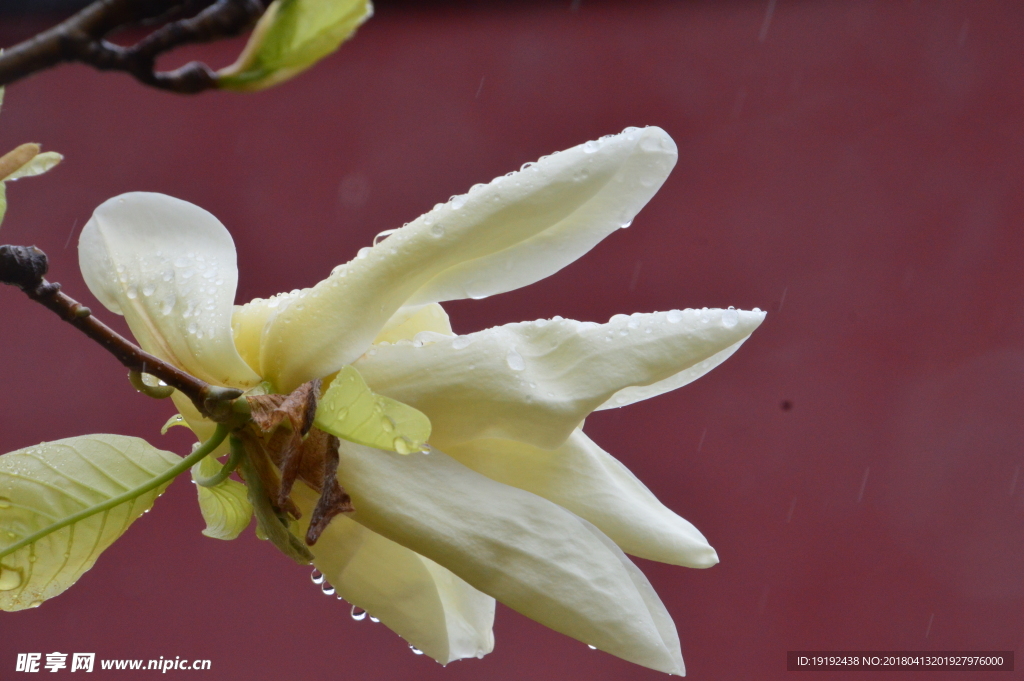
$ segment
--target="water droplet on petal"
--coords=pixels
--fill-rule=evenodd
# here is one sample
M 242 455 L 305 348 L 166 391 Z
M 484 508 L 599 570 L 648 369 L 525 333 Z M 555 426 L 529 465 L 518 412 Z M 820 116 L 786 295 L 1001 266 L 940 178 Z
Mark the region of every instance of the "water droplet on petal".
M 681 311 L 677 310 L 673 310 L 667 313 L 666 318 L 669 323 L 678 323 L 683 319 L 683 315 Z
M 508 351 L 506 358 L 507 363 L 510 369 L 514 371 L 523 371 L 526 367 L 526 363 L 522 356 L 513 348 Z
M 372 616 L 369 616 L 369 620 L 373 623 L 379 623 L 380 620 L 379 619 Z
M 596 650 L 597 649 L 596 646 L 590 645 L 588 643 L 588 648 L 592 650 Z
M 445 229 L 442 224 L 438 223 L 430 227 L 430 233 L 435 237 L 439 238 L 445 236 Z
M 424 655 L 423 651 L 422 651 L 415 647 L 410 645 L 410 650 L 416 655 Z
M 381 232 L 376 235 L 373 240 L 373 245 L 377 246 L 376 245 L 388 237 L 395 233 L 398 229 L 389 229 Z
M 364 620 L 367 616 L 366 611 L 356 606 L 352 606 L 351 611 L 351 616 L 353 620 L 360 621 Z
M 404 437 L 398 437 L 394 439 L 393 444 L 395 451 L 400 454 L 407 455 L 417 450 L 408 439 Z
M 468 336 L 457 336 L 452 342 L 452 348 L 456 350 L 460 350 L 466 348 L 472 343 L 472 339 Z
M 370 247 L 364 247 L 359 249 L 357 253 L 357 258 L 361 259 L 365 259 L 368 255 L 370 251 Z
M 319 585 L 324 583 L 325 579 L 324 575 L 318 570 L 314 569 L 311 573 L 311 581 L 315 584 Z
M 465 204 L 468 196 L 464 195 L 453 196 L 450 202 L 452 209 L 457 210 L 461 209 Z
M 587 141 L 583 146 L 583 151 L 586 153 L 593 153 L 599 150 L 600 146 L 600 142 L 596 141 Z
M 138 296 L 138 289 L 133 285 L 127 288 L 126 294 L 129 299 L 136 299 Z
M 334 587 L 328 582 L 324 582 L 321 586 L 321 590 L 323 594 L 329 596 L 334 595 L 336 591 Z
M 156 288 L 154 284 L 148 283 L 143 287 L 142 292 L 144 296 L 148 297 L 154 295 Z
M 722 316 L 722 325 L 727 328 L 731 328 L 736 326 L 738 322 L 738 312 L 734 309 L 727 309 Z

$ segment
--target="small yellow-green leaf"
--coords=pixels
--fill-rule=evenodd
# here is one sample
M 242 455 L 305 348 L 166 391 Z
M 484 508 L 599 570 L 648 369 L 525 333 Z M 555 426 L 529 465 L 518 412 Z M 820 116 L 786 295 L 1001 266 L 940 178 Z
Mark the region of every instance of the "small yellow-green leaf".
M 235 63 L 218 72 L 218 86 L 225 89 L 246 90 L 259 90 L 287 80 L 333 52 L 366 20 L 372 15 L 373 9 L 370 0 L 275 0 L 270 5 L 254 29 L 248 43 Z
M 422 449 L 430 436 L 431 425 L 427 416 L 414 408 L 395 400 L 372 392 L 356 369 L 350 365 L 345 365 L 338 373 L 321 399 L 316 413 L 315 424 L 319 429 L 344 439 L 371 447 L 407 454 Z
M 246 486 L 236 481 L 229 478 L 211 487 L 196 485 L 200 509 L 207 526 L 202 533 L 208 537 L 225 540 L 235 539 L 250 523 L 253 513 L 253 508 L 247 497 Z M 211 477 L 220 471 L 222 464 L 212 455 L 202 460 L 192 468 L 193 479 Z
M 182 461 L 180 457 L 153 447 L 141 439 L 116 435 L 89 435 L 40 444 L 0 456 L 0 554 L 21 541 L 89 508 L 109 501 L 152 480 Z M 64 591 L 93 565 L 100 553 L 120 537 L 131 523 L 149 509 L 169 483 L 165 483 L 131 499 L 39 537 L 35 541 L 0 557 L 0 610 L 13 611 L 36 606 Z
M 23 177 L 28 177 L 42 174 L 50 170 L 63 160 L 63 156 L 56 152 L 46 152 L 38 153 L 27 162 L 22 165 L 15 171 L 3 178 L 4 181 L 10 181 L 19 179 Z
M 181 414 L 175 414 L 162 426 L 160 431 L 162 435 L 167 433 L 172 427 L 178 426 L 189 427 L 187 422 Z
M 20 145 L 14 149 L 0 156 L 0 181 L 5 181 L 36 157 L 40 152 L 40 148 L 38 144 L 32 143 L 26 143 Z

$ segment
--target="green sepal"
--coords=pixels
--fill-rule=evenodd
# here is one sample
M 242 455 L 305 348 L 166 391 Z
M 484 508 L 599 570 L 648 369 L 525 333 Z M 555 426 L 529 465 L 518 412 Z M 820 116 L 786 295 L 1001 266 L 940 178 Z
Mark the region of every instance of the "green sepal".
M 206 527 L 202 532 L 205 536 L 223 540 L 234 540 L 249 525 L 253 514 L 253 508 L 248 499 L 246 486 L 235 480 L 227 478 L 217 484 L 209 487 L 196 484 L 199 505 Z M 194 466 L 191 472 L 193 480 L 213 477 L 220 472 L 222 465 L 212 454 Z
M 422 450 L 430 436 L 431 425 L 428 417 L 417 409 L 395 400 L 372 392 L 358 371 L 350 365 L 346 365 L 338 373 L 319 402 L 314 424 L 317 428 L 343 439 L 375 448 L 406 454 Z

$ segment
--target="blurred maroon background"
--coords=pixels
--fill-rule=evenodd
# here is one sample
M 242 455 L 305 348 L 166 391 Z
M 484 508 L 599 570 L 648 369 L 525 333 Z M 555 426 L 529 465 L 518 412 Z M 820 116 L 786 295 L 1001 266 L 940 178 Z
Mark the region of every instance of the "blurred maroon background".
M 192 201 L 216 214 L 234 234 L 240 257 L 240 301 L 313 284 L 384 229 L 398 227 L 448 197 L 545 154 L 634 125 L 661 125 L 678 141 L 681 159 L 671 178 L 635 222 L 566 270 L 525 290 L 448 306 L 457 332 L 556 314 L 600 322 L 617 313 L 728 305 L 770 310 L 766 322 L 732 360 L 691 386 L 652 401 L 590 416 L 587 431 L 708 537 L 723 562 L 698 572 L 639 561 L 677 622 L 689 673 L 693 679 L 784 678 L 787 649 L 1013 650 L 1024 638 L 1024 257 L 1023 6 L 1016 2 L 565 2 L 386 6 L 338 54 L 285 86 L 254 95 L 216 93 L 187 98 L 144 89 L 125 76 L 65 66 L 11 86 L 0 119 L 0 147 L 36 140 L 67 157 L 53 174 L 12 184 L 0 242 L 38 245 L 50 255 L 52 276 L 71 294 L 94 304 L 77 271 L 76 235 L 100 201 L 127 190 L 160 191 Z M 654 679 L 663 676 L 598 652 L 499 607 L 494 654 L 440 668 L 379 625 L 351 620 L 347 605 L 321 595 L 302 569 L 248 533 L 234 543 L 205 539 L 192 485 L 180 480 L 72 589 L 37 610 L 0 615 L 0 677 L 11 678 L 17 652 L 96 652 L 100 658 L 209 658 L 208 679 Z M 184 453 L 190 440 L 183 432 L 158 435 L 171 406 L 137 396 L 112 358 L 14 289 L 0 290 L 0 452 L 91 431 L 133 434 Z M 171 65 L 197 56 L 218 67 L 232 60 L 241 42 L 186 50 Z M 5 19 L 0 35 L 7 46 L 45 27 L 37 19 Z

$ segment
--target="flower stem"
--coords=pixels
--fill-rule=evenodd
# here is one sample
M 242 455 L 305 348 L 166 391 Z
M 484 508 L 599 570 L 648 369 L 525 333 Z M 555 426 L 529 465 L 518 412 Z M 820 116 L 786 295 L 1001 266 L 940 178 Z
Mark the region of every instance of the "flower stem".
M 162 485 L 190 468 L 216 449 L 228 435 L 229 429 L 225 424 L 218 424 L 214 435 L 193 452 L 166 471 L 156 476 L 145 483 L 108 500 L 92 506 L 65 518 L 15 543 L 0 550 L 0 558 L 8 555 L 39 540 L 47 535 L 98 513 L 106 511 L 131 500 Z
M 228 478 L 238 465 L 243 455 L 242 447 L 235 446 L 233 441 L 228 460 L 224 464 L 220 471 L 212 476 L 204 478 L 198 477 L 194 477 L 195 483 L 201 486 L 208 487 L 216 486 Z

